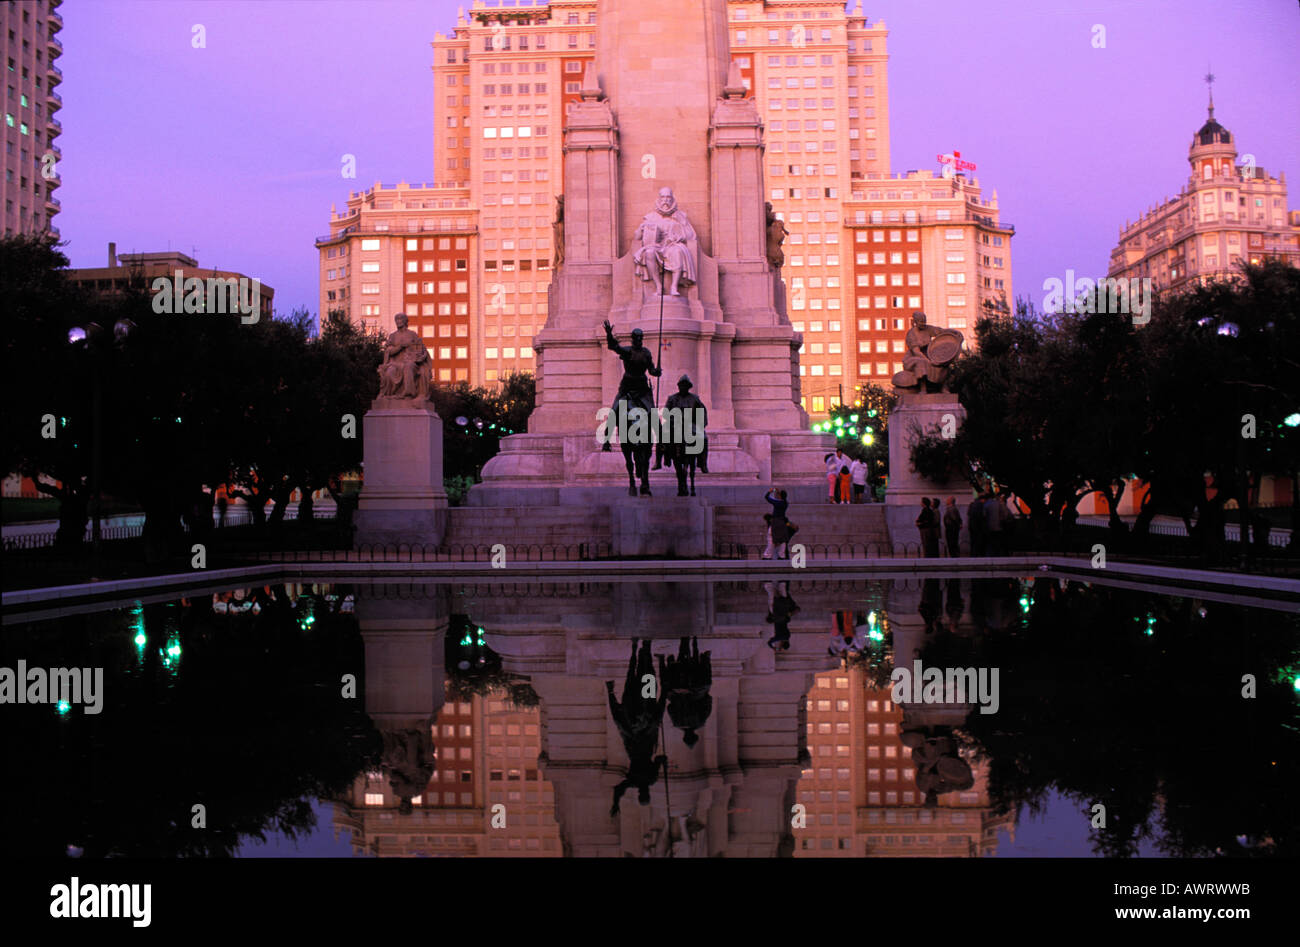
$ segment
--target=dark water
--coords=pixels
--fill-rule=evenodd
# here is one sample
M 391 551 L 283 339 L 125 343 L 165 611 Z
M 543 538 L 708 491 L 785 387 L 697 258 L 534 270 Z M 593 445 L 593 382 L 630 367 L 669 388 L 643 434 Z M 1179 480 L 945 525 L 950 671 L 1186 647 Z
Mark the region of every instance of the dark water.
M 1296 855 L 1295 787 L 1300 739 L 1300 628 L 1294 603 L 1239 604 L 1035 576 L 1030 578 L 505 584 L 274 585 L 53 618 L 9 619 L 0 634 L 0 668 L 103 668 L 98 713 L 86 713 L 89 693 L 67 703 L 5 704 L 4 853 L 9 856 L 287 856 L 392 855 L 766 857 Z M 893 669 L 921 672 L 916 687 L 894 693 Z

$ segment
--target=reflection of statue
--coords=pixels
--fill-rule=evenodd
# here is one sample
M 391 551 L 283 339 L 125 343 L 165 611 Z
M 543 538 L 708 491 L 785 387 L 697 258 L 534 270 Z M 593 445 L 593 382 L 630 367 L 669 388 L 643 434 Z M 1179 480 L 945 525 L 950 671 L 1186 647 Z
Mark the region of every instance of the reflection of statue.
M 409 813 L 412 808 L 412 798 L 423 794 L 436 768 L 430 727 L 426 726 L 419 729 L 382 732 L 384 748 L 381 767 L 388 774 L 391 788 L 399 798 L 399 808 L 402 813 Z
M 765 204 L 766 212 L 767 248 L 766 252 L 769 263 L 774 267 L 780 268 L 784 262 L 784 254 L 782 248 L 782 244 L 788 233 L 783 221 L 777 218 L 770 202 Z
M 611 818 L 620 811 L 620 799 L 629 788 L 637 788 L 640 805 L 650 804 L 650 786 L 658 780 L 660 766 L 666 766 L 667 757 L 654 755 L 667 696 L 660 687 L 657 696 L 644 697 L 642 680 L 647 676 L 654 677 L 649 640 L 644 641 L 638 652 L 637 639 L 632 640 L 632 650 L 621 703 L 615 698 L 613 681 L 606 681 L 608 701 L 612 715 L 629 758 L 628 774 L 614 789 Z
M 398 313 L 395 317 L 397 329 L 387 337 L 384 347 L 384 358 L 379 370 L 381 382 L 380 397 L 399 399 L 427 400 L 430 393 L 431 360 L 420 336 L 408 329 L 408 319 L 404 313 Z
M 564 242 L 564 196 L 559 194 L 556 198 L 556 217 L 552 224 L 553 230 L 554 248 L 553 269 L 557 267 L 564 262 L 565 247 Z
M 931 327 L 927 325 L 925 313 L 918 311 L 912 315 L 912 328 L 908 330 L 905 339 L 907 353 L 902 360 L 903 370 L 894 375 L 892 382 L 895 388 L 916 388 L 922 391 L 943 391 L 949 376 L 949 366 L 960 354 L 964 336 L 956 330 Z
M 899 741 L 912 751 L 912 758 L 916 768 L 916 785 L 923 795 L 925 808 L 935 808 L 940 794 L 971 789 L 974 783 L 973 773 L 968 762 L 960 756 L 957 742 L 950 736 L 950 727 L 918 727 L 905 724 Z M 929 731 L 936 731 L 932 737 Z
M 683 740 L 688 747 L 693 747 L 699 740 L 697 730 L 703 726 L 711 714 L 712 702 L 710 691 L 712 683 L 711 651 L 700 652 L 697 638 L 681 637 L 677 656 L 659 657 L 660 684 L 668 698 L 667 708 L 672 724 L 683 731 Z
M 640 245 L 634 254 L 635 272 L 640 280 L 654 282 L 658 295 L 665 295 L 663 273 L 672 274 L 668 295 L 679 296 L 679 284 L 688 287 L 697 281 L 697 264 L 692 243 L 698 237 L 684 212 L 679 209 L 670 187 L 665 187 L 660 190 L 654 210 L 647 214 L 638 228 L 634 238 Z

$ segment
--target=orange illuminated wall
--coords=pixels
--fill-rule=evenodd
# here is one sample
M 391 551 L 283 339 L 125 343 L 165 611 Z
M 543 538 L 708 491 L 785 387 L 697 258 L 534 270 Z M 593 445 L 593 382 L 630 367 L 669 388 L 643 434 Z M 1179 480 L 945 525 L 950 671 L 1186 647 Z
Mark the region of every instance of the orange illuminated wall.
M 444 383 L 469 380 L 471 363 L 470 301 L 470 251 L 468 234 L 411 237 L 407 239 L 404 257 L 405 311 L 419 314 L 410 318 L 411 328 L 421 336 L 433 355 L 434 381 Z

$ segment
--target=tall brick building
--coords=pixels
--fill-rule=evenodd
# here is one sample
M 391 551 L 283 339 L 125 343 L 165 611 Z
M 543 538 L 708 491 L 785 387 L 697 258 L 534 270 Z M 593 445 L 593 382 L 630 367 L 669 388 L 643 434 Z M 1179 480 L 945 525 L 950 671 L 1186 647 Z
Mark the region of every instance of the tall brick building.
M 820 415 L 865 382 L 885 383 L 899 367 L 903 337 L 912 311 L 924 308 L 933 324 L 970 330 L 986 298 L 1000 305 L 1011 298 L 1010 226 L 998 223 L 997 195 L 984 199 L 978 181 L 924 171 L 890 173 L 887 27 L 834 0 L 731 0 L 728 5 L 731 55 L 765 122 L 765 193 L 790 232 L 784 246 L 790 320 L 804 337 L 801 359 L 803 407 Z M 321 312 L 339 308 L 377 331 L 391 331 L 395 311 L 406 311 L 414 329 L 429 339 L 437 381 L 495 382 L 510 371 L 536 371 L 532 339 L 548 318 L 547 290 L 555 254 L 556 198 L 561 191 L 566 108 L 577 99 L 584 69 L 596 54 L 596 0 L 553 0 L 543 4 L 463 8 L 452 33 L 434 38 L 434 185 L 374 189 L 350 195 L 346 212 L 331 215 L 331 234 L 316 241 L 321 253 Z M 467 260 L 468 275 L 425 279 L 426 259 L 406 257 L 413 240 L 421 249 L 435 232 L 452 239 L 453 266 Z M 640 160 L 645 177 L 671 177 L 649 153 Z

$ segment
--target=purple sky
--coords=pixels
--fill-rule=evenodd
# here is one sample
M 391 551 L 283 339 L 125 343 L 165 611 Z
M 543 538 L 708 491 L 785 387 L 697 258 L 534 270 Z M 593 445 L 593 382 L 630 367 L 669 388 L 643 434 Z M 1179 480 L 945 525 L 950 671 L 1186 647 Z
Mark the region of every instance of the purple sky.
M 432 37 L 454 27 L 457 0 L 264 0 L 257 2 L 70 0 L 63 5 L 61 214 L 57 218 L 73 266 L 103 266 L 110 239 L 120 252 L 173 249 L 196 253 L 199 262 L 256 276 L 274 288 L 276 313 L 318 305 L 316 236 L 328 232 L 329 206 L 376 182 L 432 182 Z M 975 164 L 984 190 L 998 189 L 1003 218 L 1018 227 L 1012 246 L 1014 291 L 1040 306 L 1047 277 L 1103 275 L 1120 225 L 1180 189 L 1187 177 L 1186 147 L 1205 116 L 1206 64 L 1215 73 L 1216 116 L 1270 174 L 1299 171 L 1300 17 L 1295 0 L 1256 0 L 1232 5 L 1205 0 L 976 3 L 971 0 L 884 0 L 863 3 L 865 14 L 888 25 L 893 170 L 937 168 L 933 156 L 955 148 Z M 342 155 L 357 155 L 357 179 L 341 178 Z M 1092 48 L 1093 24 L 1106 27 L 1106 49 Z M 191 47 L 193 25 L 206 27 L 206 49 Z

